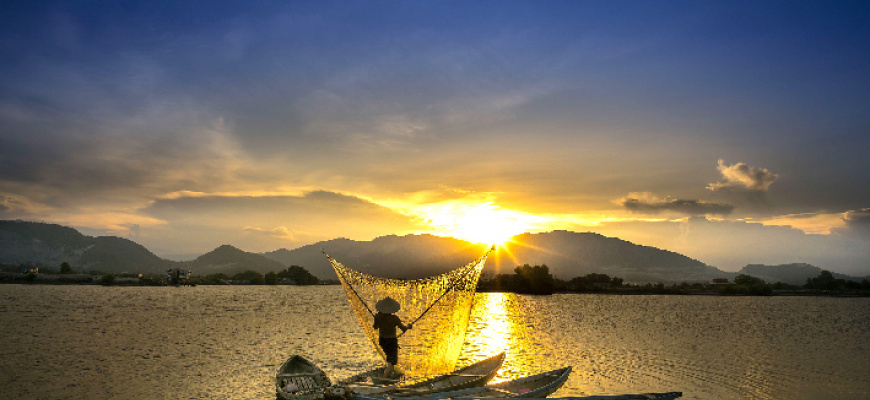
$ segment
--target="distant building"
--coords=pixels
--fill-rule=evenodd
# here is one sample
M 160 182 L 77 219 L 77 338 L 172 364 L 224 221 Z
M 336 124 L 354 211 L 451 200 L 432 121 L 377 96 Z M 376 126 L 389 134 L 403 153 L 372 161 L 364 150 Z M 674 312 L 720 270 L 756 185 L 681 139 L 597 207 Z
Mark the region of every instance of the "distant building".
M 22 266 L 21 271 L 22 274 L 38 274 L 38 267 L 28 266 Z
M 729 282 L 727 278 L 716 278 L 712 280 L 712 283 L 715 285 L 721 285 L 728 284 Z
M 166 271 L 166 279 L 168 284 L 177 285 L 188 285 L 190 282 L 191 271 L 178 268 L 174 268 Z

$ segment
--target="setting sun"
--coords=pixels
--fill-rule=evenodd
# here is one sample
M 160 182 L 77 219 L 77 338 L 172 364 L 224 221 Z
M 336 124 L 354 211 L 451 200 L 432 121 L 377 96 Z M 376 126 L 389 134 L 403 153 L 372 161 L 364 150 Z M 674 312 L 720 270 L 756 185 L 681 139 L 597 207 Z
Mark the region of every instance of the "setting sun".
M 503 209 L 489 202 L 483 203 L 471 203 L 449 202 L 430 205 L 420 207 L 420 212 L 430 223 L 437 233 L 477 243 L 500 245 L 515 235 L 525 232 L 535 225 L 539 218 L 535 216 L 510 210 Z

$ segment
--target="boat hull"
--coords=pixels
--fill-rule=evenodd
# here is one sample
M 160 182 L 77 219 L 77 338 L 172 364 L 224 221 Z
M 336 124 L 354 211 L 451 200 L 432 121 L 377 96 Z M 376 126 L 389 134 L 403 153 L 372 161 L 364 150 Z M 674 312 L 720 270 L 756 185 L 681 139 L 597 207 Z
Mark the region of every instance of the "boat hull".
M 357 375 L 341 383 L 354 393 L 360 395 L 412 396 L 440 392 L 446 392 L 483 386 L 495 376 L 505 359 L 505 352 L 459 369 L 452 373 L 439 376 L 405 386 L 397 385 L 392 381 L 383 379 L 378 377 L 378 372 L 383 372 L 382 368 Z
M 446 392 L 440 392 L 406 396 L 396 396 L 388 394 L 391 400 L 422 400 L 445 399 L 477 399 L 496 398 L 500 399 L 511 398 L 544 398 L 558 390 L 566 381 L 571 371 L 571 367 L 564 368 L 496 384 L 479 387 Z M 382 400 L 387 396 L 379 395 L 357 395 L 356 400 Z

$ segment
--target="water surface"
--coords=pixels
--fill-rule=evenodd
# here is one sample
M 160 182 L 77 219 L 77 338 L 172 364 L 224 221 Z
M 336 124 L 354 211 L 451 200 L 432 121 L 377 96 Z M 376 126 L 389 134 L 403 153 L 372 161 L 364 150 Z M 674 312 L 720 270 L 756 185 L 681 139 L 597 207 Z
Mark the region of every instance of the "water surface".
M 36 399 L 104 399 L 124 397 L 142 399 L 274 399 L 273 377 L 278 366 L 292 354 L 301 354 L 318 364 L 334 379 L 342 379 L 380 364 L 378 357 L 361 331 L 341 287 L 249 286 L 139 287 L 0 285 L 0 382 L 7 398 Z M 559 295 L 541 297 L 478 293 L 460 366 L 506 350 L 507 359 L 496 380 L 504 380 L 570 365 L 575 368 L 567 384 L 551 397 L 681 390 L 685 399 L 870 399 L 870 346 L 870 299 L 862 298 Z

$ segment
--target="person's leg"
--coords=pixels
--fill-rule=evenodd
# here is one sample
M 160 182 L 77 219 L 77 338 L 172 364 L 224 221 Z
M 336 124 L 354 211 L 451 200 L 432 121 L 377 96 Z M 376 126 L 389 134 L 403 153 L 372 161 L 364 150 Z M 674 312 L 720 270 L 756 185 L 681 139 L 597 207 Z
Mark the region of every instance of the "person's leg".
M 384 351 L 386 358 L 387 364 L 384 370 L 384 378 L 390 378 L 392 373 L 394 369 L 394 365 L 398 362 L 398 338 L 380 338 L 379 343 L 380 341 L 381 346 Z

